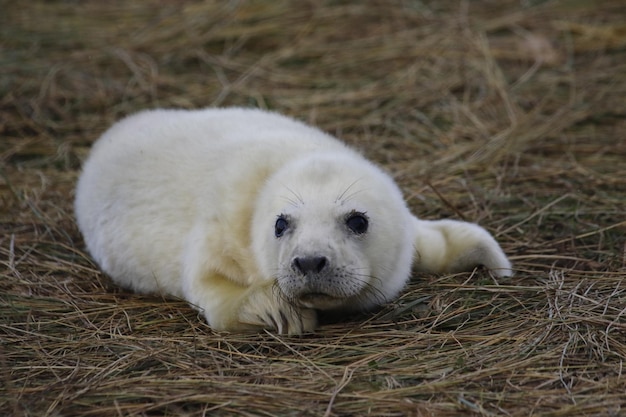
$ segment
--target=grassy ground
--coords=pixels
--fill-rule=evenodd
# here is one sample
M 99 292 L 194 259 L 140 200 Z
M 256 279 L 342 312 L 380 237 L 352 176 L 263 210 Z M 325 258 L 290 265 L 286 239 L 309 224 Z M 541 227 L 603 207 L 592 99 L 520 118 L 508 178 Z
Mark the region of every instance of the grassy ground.
M 0 1 L 0 416 L 193 416 L 210 415 L 377 416 L 534 415 L 559 416 L 626 414 L 626 123 L 626 7 L 622 1 L 240 1 Z M 394 174 L 415 213 L 425 218 L 447 217 L 477 221 L 494 233 L 516 265 L 516 277 L 496 282 L 483 271 L 449 276 L 417 276 L 398 300 L 373 313 L 323 325 L 316 334 L 299 337 L 215 333 L 183 302 L 130 294 L 114 286 L 89 259 L 72 217 L 73 186 L 91 143 L 115 120 L 136 110 L 160 106 L 191 107 L 241 105 L 275 109 L 314 124 L 354 145 Z

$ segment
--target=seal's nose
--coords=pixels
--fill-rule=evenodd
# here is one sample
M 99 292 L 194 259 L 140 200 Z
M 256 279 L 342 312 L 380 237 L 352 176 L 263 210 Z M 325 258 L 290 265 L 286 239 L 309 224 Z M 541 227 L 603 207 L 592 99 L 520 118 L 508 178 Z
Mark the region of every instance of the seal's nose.
M 293 259 L 292 263 L 292 267 L 297 271 L 304 275 L 311 273 L 319 273 L 325 268 L 328 263 L 327 257 L 321 256 L 307 256 L 305 257 L 297 257 Z

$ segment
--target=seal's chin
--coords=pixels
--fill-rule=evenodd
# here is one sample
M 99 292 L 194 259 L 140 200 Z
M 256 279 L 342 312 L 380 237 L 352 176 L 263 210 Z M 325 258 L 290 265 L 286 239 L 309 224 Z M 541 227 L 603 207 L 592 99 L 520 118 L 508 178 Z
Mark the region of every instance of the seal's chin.
M 335 297 L 328 294 L 316 292 L 302 294 L 298 299 L 299 304 L 303 306 L 303 307 L 321 310 L 325 310 L 334 309 L 341 306 L 345 300 L 344 298 Z

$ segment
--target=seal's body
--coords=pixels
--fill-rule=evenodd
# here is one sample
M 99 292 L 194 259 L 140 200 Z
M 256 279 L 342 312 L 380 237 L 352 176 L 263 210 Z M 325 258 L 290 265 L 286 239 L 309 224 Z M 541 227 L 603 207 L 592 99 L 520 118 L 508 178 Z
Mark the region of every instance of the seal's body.
M 313 330 L 316 323 L 315 310 L 364 310 L 394 298 L 408 281 L 413 258 L 419 271 L 440 272 L 466 270 L 482 263 L 498 275 L 510 275 L 510 264 L 495 240 L 476 224 L 448 220 L 420 221 L 410 213 L 396 184 L 387 174 L 336 139 L 316 129 L 286 117 L 258 110 L 234 108 L 195 110 L 156 110 L 139 113 L 115 124 L 95 144 L 78 183 L 75 206 L 77 220 L 89 250 L 102 269 L 118 283 L 139 292 L 150 292 L 181 297 L 203 311 L 209 324 L 217 330 L 268 328 L 295 334 Z

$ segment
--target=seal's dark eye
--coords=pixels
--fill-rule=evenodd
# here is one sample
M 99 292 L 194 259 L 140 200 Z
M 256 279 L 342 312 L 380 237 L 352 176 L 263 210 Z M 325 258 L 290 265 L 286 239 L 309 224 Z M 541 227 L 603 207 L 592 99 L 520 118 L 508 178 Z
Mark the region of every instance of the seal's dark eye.
M 367 232 L 368 226 L 368 220 L 364 213 L 353 212 L 348 216 L 346 220 L 346 224 L 351 231 L 358 235 L 362 234 Z
M 275 235 L 277 238 L 281 237 L 288 228 L 289 226 L 287 219 L 286 220 L 282 215 L 277 218 L 275 225 Z

